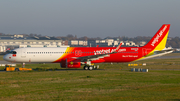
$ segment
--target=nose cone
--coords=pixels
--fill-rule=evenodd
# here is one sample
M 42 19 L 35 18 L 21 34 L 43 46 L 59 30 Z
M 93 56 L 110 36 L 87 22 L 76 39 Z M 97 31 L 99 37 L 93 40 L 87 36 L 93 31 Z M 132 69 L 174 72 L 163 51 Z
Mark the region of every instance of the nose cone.
M 3 56 L 3 58 L 5 61 L 9 61 L 9 57 L 7 53 L 6 55 Z

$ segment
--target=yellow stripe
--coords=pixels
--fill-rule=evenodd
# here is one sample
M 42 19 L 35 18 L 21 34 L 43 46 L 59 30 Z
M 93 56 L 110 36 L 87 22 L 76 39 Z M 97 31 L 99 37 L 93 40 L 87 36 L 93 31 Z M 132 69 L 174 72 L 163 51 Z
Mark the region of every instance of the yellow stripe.
M 166 35 L 163 39 L 154 50 L 163 50 L 165 48 L 168 35 L 169 31 L 168 31 Z
M 66 52 L 66 53 L 65 53 L 59 58 L 56 60 L 54 61 L 57 61 L 63 58 L 67 55 L 67 51 L 68 52 L 73 52 L 71 51 L 75 48 L 69 47 L 67 47 L 65 52 Z
M 169 30 L 166 35 L 161 42 L 157 45 L 155 49 L 151 51 L 147 56 L 146 54 L 146 57 L 142 57 L 134 61 L 137 61 L 145 58 L 148 56 L 150 56 L 154 54 L 154 51 L 160 51 L 164 49 L 166 45 L 167 38 L 169 33 Z

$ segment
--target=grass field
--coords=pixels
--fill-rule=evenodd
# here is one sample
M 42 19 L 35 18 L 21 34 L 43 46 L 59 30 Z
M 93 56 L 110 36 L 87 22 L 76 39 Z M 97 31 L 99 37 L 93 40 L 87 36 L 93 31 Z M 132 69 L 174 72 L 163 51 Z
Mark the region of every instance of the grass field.
M 96 101 L 98 100 L 102 101 L 123 100 L 150 100 L 148 101 L 157 100 L 175 100 L 180 101 L 180 71 L 151 71 L 147 73 L 142 73 L 132 72 L 124 70 L 102 70 L 86 71 L 74 70 L 72 71 L 52 71 L 30 72 L 2 72 L 0 75 L 0 97 L 1 101 L 22 100 L 27 100 L 25 101 L 32 100 L 57 100 L 64 101 L 71 100 L 75 101 L 82 100 L 92 101 L 92 100 Z
M 25 72 L 0 72 L 0 100 L 3 101 L 19 100 L 22 101 L 39 101 L 43 100 L 58 101 L 104 101 L 133 101 L 131 100 L 140 101 L 173 101 L 180 101 L 180 59 L 152 59 L 148 60 L 140 61 L 134 63 L 147 63 L 147 66 L 138 66 L 134 68 L 149 68 L 149 73 L 137 72 L 131 72 L 130 69 L 135 67 L 128 67 L 127 64 L 100 64 L 100 70 L 87 71 L 80 69 L 66 70 L 59 67 L 59 64 L 26 64 L 26 67 L 36 69 L 35 71 Z M 17 65 L 18 68 L 22 65 Z M 5 67 L 1 67 L 2 70 Z

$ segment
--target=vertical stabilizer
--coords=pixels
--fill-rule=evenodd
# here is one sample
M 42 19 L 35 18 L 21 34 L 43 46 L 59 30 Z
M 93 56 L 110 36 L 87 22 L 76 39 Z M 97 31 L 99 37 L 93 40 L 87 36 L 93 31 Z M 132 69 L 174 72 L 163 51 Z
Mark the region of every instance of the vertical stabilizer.
M 153 37 L 144 47 L 145 48 L 150 48 L 154 50 L 163 50 L 165 48 L 168 35 L 170 27 L 170 24 L 163 24 L 162 26 Z

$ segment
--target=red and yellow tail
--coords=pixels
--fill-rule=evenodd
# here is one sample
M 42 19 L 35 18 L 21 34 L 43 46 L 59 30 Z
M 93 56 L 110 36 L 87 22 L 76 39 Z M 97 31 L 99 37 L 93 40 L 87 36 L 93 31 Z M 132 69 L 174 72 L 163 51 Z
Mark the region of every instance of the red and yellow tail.
M 153 50 L 159 50 L 159 51 L 164 49 L 165 48 L 168 35 L 170 27 L 170 24 L 163 24 L 162 26 L 153 37 L 143 48 L 151 48 Z

